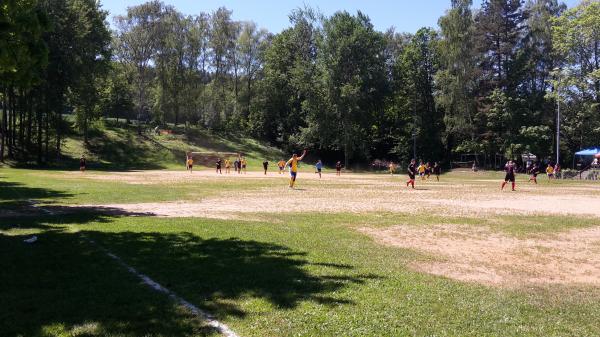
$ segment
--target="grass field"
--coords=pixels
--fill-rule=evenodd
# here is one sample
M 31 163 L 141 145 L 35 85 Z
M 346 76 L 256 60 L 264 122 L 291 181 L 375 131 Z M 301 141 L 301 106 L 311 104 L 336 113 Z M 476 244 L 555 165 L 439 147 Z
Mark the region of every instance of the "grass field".
M 182 170 L 73 172 L 0 168 L 0 336 L 195 336 L 218 335 L 211 327 L 163 294 L 156 293 L 105 254 L 104 248 L 199 308 L 210 313 L 242 336 L 600 336 L 600 185 L 575 181 L 540 181 L 539 185 L 526 184 L 526 176 L 520 176 L 516 192 L 500 191 L 501 173 L 455 173 L 444 174 L 439 181 L 417 182 L 417 190 L 406 189 L 404 175 L 348 174 L 337 177 L 327 172 L 322 179 L 307 170 L 300 174 L 297 190 L 287 189 L 287 176 L 250 172 L 246 175 L 218 176 L 211 171 L 189 173 Z M 39 240 L 31 245 L 22 241 L 36 234 Z

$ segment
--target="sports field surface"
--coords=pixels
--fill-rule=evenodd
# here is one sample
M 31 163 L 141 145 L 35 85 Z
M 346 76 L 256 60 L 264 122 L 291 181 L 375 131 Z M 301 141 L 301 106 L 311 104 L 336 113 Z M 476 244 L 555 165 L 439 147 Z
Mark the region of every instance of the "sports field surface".
M 416 190 L 405 187 L 406 175 L 325 173 L 321 179 L 306 168 L 299 173 L 296 190 L 287 188 L 288 174 L 253 172 L 217 176 L 212 169 L 190 173 L 183 170 L 73 172 L 0 168 L 0 336 L 189 336 L 220 335 L 217 328 L 172 297 L 152 289 L 126 267 L 131 267 L 242 336 L 600 336 L 600 184 L 591 182 L 548 180 L 540 175 L 538 184 L 528 183 L 526 175 L 517 176 L 517 191 L 499 190 L 503 174 L 494 172 L 452 172 L 424 182 L 417 178 Z M 36 235 L 35 243 L 23 242 Z

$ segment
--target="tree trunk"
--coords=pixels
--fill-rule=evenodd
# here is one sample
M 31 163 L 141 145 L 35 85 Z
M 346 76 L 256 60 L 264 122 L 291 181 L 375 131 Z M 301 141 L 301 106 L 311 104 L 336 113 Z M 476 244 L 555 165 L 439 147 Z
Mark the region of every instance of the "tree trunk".
M 2 119 L 0 122 L 0 162 L 4 162 L 4 155 L 5 135 L 5 130 L 6 112 L 7 106 L 6 101 L 7 103 L 7 97 L 6 93 L 5 88 L 2 88 L 2 94 L 3 92 L 2 101 Z
M 7 136 L 8 154 L 9 158 L 13 158 L 14 132 L 13 122 L 14 118 L 14 98 L 13 89 L 11 85 L 8 92 L 8 109 L 7 130 L 6 128 Z
M 31 140 L 32 138 L 32 128 L 33 108 L 33 97 L 30 97 L 28 101 L 27 114 L 27 131 L 26 146 L 28 150 L 30 150 L 32 146 Z
M 49 155 L 49 139 L 50 131 L 49 133 L 50 121 L 49 123 L 50 117 L 50 111 L 46 111 L 45 121 L 45 125 L 44 130 L 45 128 L 45 139 L 44 144 L 45 148 L 44 153 L 44 162 L 48 163 Z
M 61 110 L 59 110 L 56 115 L 56 124 L 55 128 L 56 136 L 56 145 L 55 143 L 56 149 L 56 158 L 59 159 L 61 155 L 61 135 L 62 119 L 62 115 L 60 111 Z M 60 106 L 59 104 L 59 109 L 63 108 L 62 107 L 62 103 Z
M 42 165 L 42 143 L 43 145 L 42 136 L 42 121 L 43 113 L 40 108 L 36 111 L 37 133 L 37 161 L 38 165 Z M 44 110 L 47 110 L 47 99 L 44 99 Z

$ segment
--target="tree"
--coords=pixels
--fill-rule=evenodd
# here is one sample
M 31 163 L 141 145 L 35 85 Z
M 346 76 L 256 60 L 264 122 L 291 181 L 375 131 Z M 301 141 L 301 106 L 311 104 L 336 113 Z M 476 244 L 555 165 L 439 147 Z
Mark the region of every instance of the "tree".
M 87 145 L 89 123 L 100 116 L 99 104 L 100 98 L 98 85 L 103 77 L 107 75 L 110 56 L 109 46 L 111 37 L 105 21 L 108 12 L 100 10 L 100 4 L 93 0 L 71 0 L 70 7 L 76 14 L 77 20 L 70 23 L 74 26 L 76 45 L 78 49 L 78 57 L 75 70 L 76 81 L 71 89 L 71 99 L 75 108 L 77 124 L 83 132 L 85 142 Z
M 439 67 L 438 45 L 439 41 L 437 34 L 434 30 L 427 28 L 422 28 L 405 44 L 401 54 L 396 61 L 395 95 L 403 96 L 402 103 L 402 109 L 404 114 L 412 117 L 407 125 L 411 129 L 406 131 L 413 133 L 417 147 L 417 152 L 424 160 L 439 160 L 443 155 L 442 133 L 444 128 L 443 121 L 443 109 L 436 106 L 434 97 L 435 91 L 434 77 Z
M 163 14 L 163 4 L 156 0 L 136 6 L 128 7 L 126 16 L 119 16 L 115 17 L 115 22 L 118 28 L 115 40 L 115 47 L 117 60 L 123 63 L 128 71 L 131 79 L 135 84 L 136 92 L 136 98 L 137 118 L 139 126 L 148 108 L 147 96 L 149 77 L 149 66 L 151 61 L 155 55 L 158 41 L 155 37 L 158 33 L 160 20 Z
M 444 121 L 445 127 L 444 138 L 447 150 L 456 150 L 460 147 L 469 152 L 478 152 L 477 148 L 473 148 L 468 144 L 475 144 L 476 130 L 474 126 L 474 118 L 476 111 L 476 102 L 475 97 L 477 89 L 477 80 L 480 72 L 478 68 L 479 57 L 475 51 L 474 23 L 471 10 L 471 0 L 453 0 L 451 9 L 439 21 L 442 38 L 439 44 L 439 48 L 441 67 L 435 76 L 438 89 L 435 99 L 438 106 L 445 112 Z
M 600 3 L 593 1 L 584 1 L 580 5 L 566 11 L 560 16 L 552 20 L 552 35 L 555 49 L 563 69 L 556 72 L 552 83 L 554 87 L 561 90 L 556 90 L 552 98 L 559 99 L 565 108 L 563 118 L 563 133 L 565 137 L 565 143 L 572 152 L 585 146 L 596 145 L 600 136 Z
M 385 78 L 385 61 L 383 57 L 386 45 L 383 34 L 375 31 L 368 17 L 359 11 L 355 17 L 346 12 L 337 12 L 330 18 L 325 20 L 323 26 L 323 37 L 320 47 L 319 62 L 324 76 L 323 80 L 326 98 L 333 118 L 324 119 L 334 123 L 328 126 L 339 133 L 333 144 L 343 148 L 345 164 L 347 167 L 356 149 L 361 149 L 363 153 L 368 153 L 369 133 L 374 114 L 382 108 L 381 104 L 386 91 Z
M 235 41 L 237 37 L 237 25 L 231 18 L 232 12 L 224 7 L 221 7 L 211 15 L 211 24 L 209 45 L 212 51 L 211 64 L 214 72 L 213 95 L 213 102 L 214 114 L 212 118 L 212 125 L 220 126 L 222 119 L 228 120 L 229 116 L 226 92 L 228 79 L 227 76 L 230 70 L 235 64 L 235 59 L 233 55 L 235 54 Z

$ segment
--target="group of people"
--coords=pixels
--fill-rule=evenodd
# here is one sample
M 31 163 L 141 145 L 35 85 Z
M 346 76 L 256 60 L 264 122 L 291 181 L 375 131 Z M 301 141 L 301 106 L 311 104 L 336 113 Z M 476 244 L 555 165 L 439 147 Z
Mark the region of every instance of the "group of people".
M 528 182 L 533 182 L 537 185 L 537 176 L 542 170 L 538 163 L 534 163 L 526 167 L 526 172 L 530 177 Z M 559 178 L 561 172 L 561 168 L 559 164 L 553 165 L 549 163 L 546 168 L 545 172 L 549 180 Z
M 439 181 L 439 177 L 441 174 L 441 167 L 436 161 L 432 167 L 429 162 L 425 163 L 422 161 L 420 161 L 418 167 L 415 159 L 411 159 L 410 163 L 407 170 L 408 176 L 409 178 L 406 184 L 407 187 L 411 186 L 414 190 L 415 186 L 415 181 L 417 174 L 421 179 L 422 181 L 430 179 L 431 174 L 434 174 L 436 176 L 436 180 Z M 391 171 L 393 167 L 391 165 L 390 169 Z
M 517 164 L 510 159 L 505 165 L 504 169 L 506 174 L 504 181 L 501 186 L 502 191 L 509 181 L 512 187 L 512 191 L 515 191 L 516 183 L 515 174 L 517 171 Z M 540 166 L 536 163 L 527 166 L 526 173 L 529 174 L 529 178 L 528 182 L 533 182 L 537 185 L 537 177 L 541 170 Z M 559 164 L 553 165 L 549 163 L 545 170 L 547 176 L 549 180 L 555 179 L 561 173 L 561 168 Z
M 234 169 L 236 173 L 241 174 L 246 174 L 247 166 L 247 162 L 246 158 L 240 155 L 233 163 Z M 231 171 L 230 172 L 232 162 L 228 159 L 223 160 L 220 158 L 218 158 L 215 163 L 216 167 L 216 173 L 222 174 L 223 166 L 225 169 L 225 173 L 230 175 Z M 186 168 L 190 173 L 193 172 L 194 159 L 191 153 L 186 154 Z
M 437 161 L 432 165 L 428 162 L 420 161 L 418 165 L 415 159 L 411 159 L 407 169 L 408 179 L 406 182 L 407 187 L 415 188 L 415 180 L 418 175 L 422 181 L 430 180 L 432 173 L 438 182 L 441 174 L 441 166 Z M 277 162 L 278 169 L 279 174 L 283 174 L 286 169 L 289 168 L 290 176 L 289 187 L 294 189 L 298 173 L 299 162 L 305 158 L 307 152 L 305 149 L 299 157 L 295 152 L 290 159 L 286 161 L 282 159 Z M 514 161 L 510 160 L 504 165 L 505 177 L 501 185 L 501 191 L 510 183 L 512 191 L 516 191 L 516 181 L 515 176 L 517 172 L 517 165 Z M 244 156 L 239 155 L 233 163 L 234 169 L 238 174 L 246 174 L 247 162 Z M 530 176 L 529 181 L 537 184 L 537 177 L 541 170 L 537 162 L 527 166 L 526 171 Z M 225 166 L 225 173 L 230 174 L 231 161 L 228 159 L 223 160 L 219 158 L 216 162 L 216 173 L 222 174 L 222 166 Z M 555 165 L 548 164 L 546 168 L 546 174 L 549 179 L 554 179 L 561 169 L 559 164 Z M 321 160 L 318 160 L 315 165 L 315 173 L 322 177 L 322 171 L 324 166 Z M 187 169 L 192 172 L 194 160 L 189 153 L 186 160 Z M 341 161 L 337 161 L 335 166 L 337 176 L 341 175 L 342 167 Z M 264 175 L 268 173 L 269 162 L 266 160 L 262 162 Z M 389 163 L 389 172 L 393 175 L 397 169 L 395 163 Z M 85 158 L 82 157 L 83 166 L 85 165 Z

